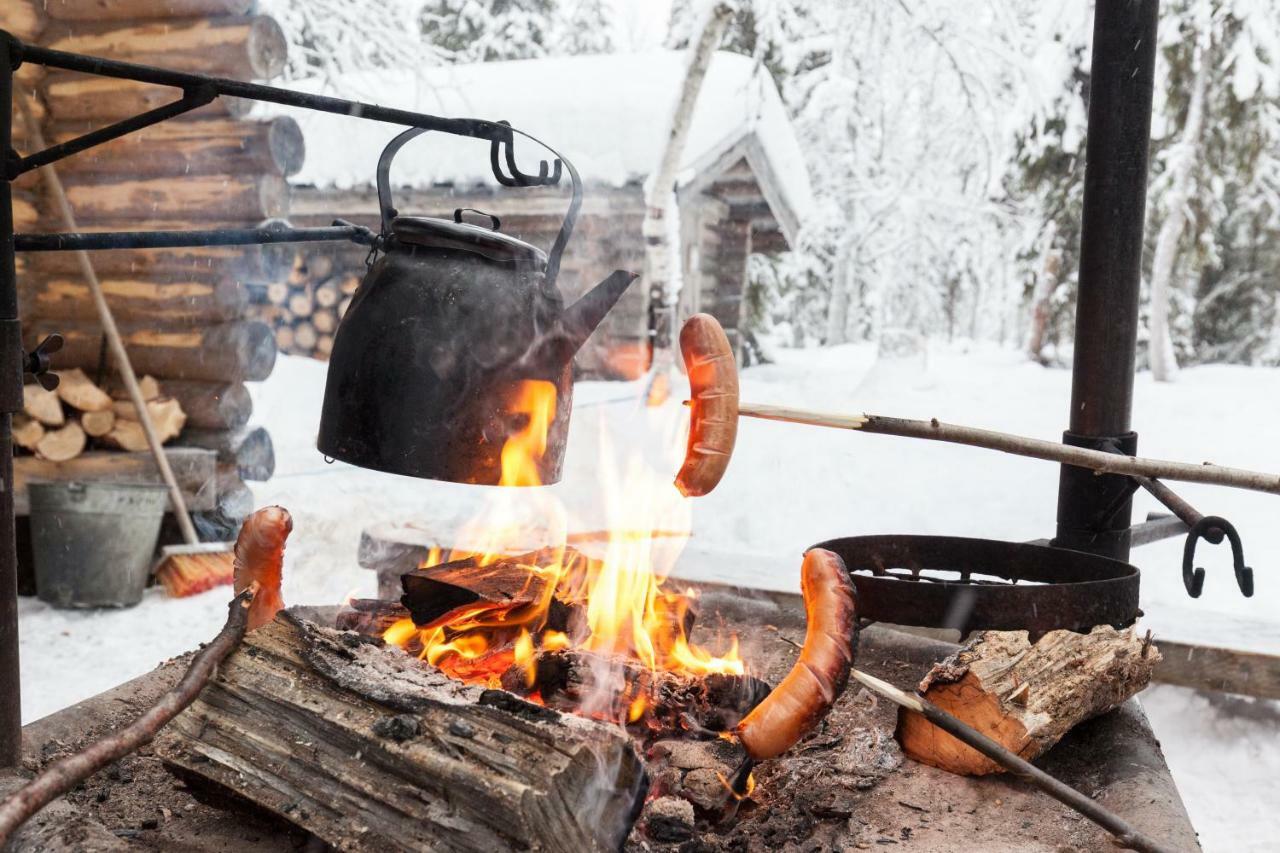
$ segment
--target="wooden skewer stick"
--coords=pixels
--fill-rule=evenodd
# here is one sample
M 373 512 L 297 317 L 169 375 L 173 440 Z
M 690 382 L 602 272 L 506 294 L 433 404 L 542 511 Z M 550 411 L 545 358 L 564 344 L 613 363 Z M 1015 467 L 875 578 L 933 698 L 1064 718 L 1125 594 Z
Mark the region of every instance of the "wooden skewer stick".
M 0 849 L 4 848 L 11 835 L 24 823 L 51 802 L 104 767 L 129 754 L 153 739 L 159 730 L 193 702 L 216 671 L 219 665 L 242 641 L 246 632 L 249 608 L 259 588 L 256 582 L 230 601 L 227 621 L 217 636 L 196 654 L 182 679 L 136 720 L 118 732 L 105 737 L 81 751 L 56 762 L 0 803 Z
M 923 715 L 927 720 L 1002 766 L 1015 776 L 1033 785 L 1079 813 L 1112 834 L 1120 845 L 1144 853 L 1173 853 L 1170 848 L 1146 836 L 1123 819 L 1080 792 L 1067 785 L 1008 750 L 998 743 L 922 697 L 909 694 L 867 673 L 853 669 L 850 675 L 866 688 L 902 707 Z
M 1206 463 L 1200 465 L 1116 454 L 983 429 L 944 423 L 937 420 L 915 420 L 867 414 L 857 415 L 834 414 L 762 404 L 739 403 L 739 415 L 769 420 L 859 431 L 868 433 L 935 440 L 984 448 L 1022 456 L 1058 462 L 1107 474 L 1148 477 L 1227 486 L 1280 495 L 1280 475 L 1227 467 Z

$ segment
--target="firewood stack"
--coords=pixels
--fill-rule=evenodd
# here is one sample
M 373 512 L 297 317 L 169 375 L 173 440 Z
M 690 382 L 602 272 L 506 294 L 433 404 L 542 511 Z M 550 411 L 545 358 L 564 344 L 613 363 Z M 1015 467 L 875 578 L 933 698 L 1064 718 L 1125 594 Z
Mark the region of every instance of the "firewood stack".
M 247 283 L 284 282 L 290 273 L 294 250 L 285 246 L 105 251 L 89 253 L 138 375 L 150 374 L 161 426 L 183 445 L 215 449 L 219 459 L 219 509 L 241 512 L 252 504 L 243 479 L 267 479 L 273 466 L 269 435 L 262 429 L 245 429 L 252 407 L 244 382 L 265 380 L 273 368 L 276 351 L 272 328 L 251 316 Z M 81 231 L 187 229 L 255 226 L 288 214 L 288 177 L 302 167 L 304 152 L 302 134 L 292 118 L 247 119 L 249 103 L 223 97 L 206 106 L 56 163 Z M 252 15 L 254 0 L 7 0 L 0 9 L 0 26 L 47 47 L 225 77 L 259 81 L 277 75 L 283 66 L 287 45 L 279 25 L 270 17 Z M 54 358 L 54 368 L 97 379 L 109 403 L 126 399 L 105 350 L 100 322 L 73 252 L 20 256 L 18 281 L 25 344 L 29 349 L 50 332 L 61 332 L 67 343 Z M 18 84 L 35 95 L 35 114 L 50 145 L 182 97 L 181 90 L 23 65 Z M 84 445 L 146 450 L 122 405 L 88 411 L 63 398 L 69 406 L 68 432 L 84 431 Z M 18 231 L 64 231 L 38 174 L 28 174 L 16 185 Z M 71 453 L 74 434 L 55 447 L 49 425 L 43 425 L 46 458 Z M 30 147 L 15 106 L 15 147 L 24 154 Z M 182 437 L 165 424 L 186 419 Z M 34 421 L 25 421 L 28 438 L 38 431 Z
M 294 258 L 292 269 L 286 280 L 250 286 L 250 292 L 257 316 L 273 327 L 276 343 L 280 352 L 327 360 L 332 350 L 337 325 L 345 313 L 365 271 L 362 252 L 353 252 L 349 246 L 327 247 L 304 243 Z

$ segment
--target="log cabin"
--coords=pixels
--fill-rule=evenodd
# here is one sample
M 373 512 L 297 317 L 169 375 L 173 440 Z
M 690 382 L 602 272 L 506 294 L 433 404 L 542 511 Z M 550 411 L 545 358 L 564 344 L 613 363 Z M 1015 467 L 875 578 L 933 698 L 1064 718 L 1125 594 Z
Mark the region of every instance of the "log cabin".
M 551 58 L 347 75 L 334 83 L 300 81 L 292 86 L 326 92 L 341 88 L 345 96 L 443 115 L 505 120 L 562 151 L 580 171 L 586 188 L 583 208 L 563 262 L 560 285 L 569 301 L 617 269 L 643 270 L 645 179 L 661 155 L 670 113 L 684 76 L 684 54 L 670 50 L 635 54 Z M 695 110 L 677 188 L 683 283 L 676 320 L 702 310 L 719 318 L 742 357 L 744 289 L 749 255 L 780 252 L 793 244 L 814 202 L 801 150 L 773 81 L 747 57 L 720 51 L 713 58 Z M 567 180 L 552 188 L 509 189 L 497 185 L 489 172 L 488 150 L 481 142 L 431 135 L 413 141 L 398 154 L 390 170 L 396 209 L 415 215 L 448 217 L 460 207 L 497 215 L 502 230 L 545 249 L 551 245 L 567 205 Z M 279 109 L 299 123 L 308 154 L 305 164 L 291 178 L 291 218 L 297 225 L 329 224 L 335 216 L 377 228 L 378 206 L 373 180 L 379 152 L 400 129 L 338 116 Z M 298 254 L 289 287 L 256 288 L 262 318 L 274 324 L 283 351 L 327 355 L 339 316 L 364 272 L 367 252 L 351 247 L 310 244 Z M 652 299 L 644 281 L 633 285 L 576 359 L 580 377 L 634 379 L 649 367 Z M 539 160 L 553 157 L 529 140 L 519 140 L 516 156 L 523 170 L 536 172 Z

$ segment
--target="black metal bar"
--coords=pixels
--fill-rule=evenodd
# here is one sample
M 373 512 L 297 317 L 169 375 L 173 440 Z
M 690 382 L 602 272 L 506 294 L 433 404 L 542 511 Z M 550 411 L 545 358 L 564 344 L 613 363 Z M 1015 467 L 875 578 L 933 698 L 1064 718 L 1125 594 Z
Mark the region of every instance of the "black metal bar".
M 1134 525 L 1130 528 L 1130 547 L 1135 548 L 1172 538 L 1184 535 L 1189 532 L 1190 528 L 1187 524 L 1175 515 L 1159 513 L 1149 513 L 1145 522 Z
M 184 231 L 94 232 L 50 234 L 18 234 L 15 238 L 16 251 L 27 252 L 86 250 L 176 248 L 347 240 L 368 246 L 375 238 L 374 232 L 362 225 L 337 225 L 327 227 L 299 228 L 278 227 Z
M 57 161 L 72 155 L 206 105 L 217 97 L 215 92 L 203 86 L 200 90 L 189 93 L 179 100 L 90 132 L 22 158 L 10 168 L 10 179 L 26 172 Z
M 1158 0 L 1121 0 L 1095 4 L 1093 54 L 1089 90 L 1089 111 L 1070 424 L 1064 441 L 1082 446 L 1114 446 L 1131 455 L 1136 451 L 1136 436 L 1130 430 L 1139 306 L 1139 295 L 1158 9 Z M 1101 530 L 1093 520 L 1126 488 L 1123 477 L 1099 476 L 1079 468 L 1061 467 L 1056 544 L 1127 560 L 1131 505 L 1126 501 Z
M 21 406 L 22 359 L 21 338 L 18 323 L 12 196 L 11 182 L 4 176 L 0 176 L 0 410 L 0 491 L 0 767 L 15 766 L 19 761 L 21 749 L 21 699 L 18 641 L 17 597 L 17 568 L 13 496 L 14 492 L 11 429 L 12 413 Z M 11 42 L 0 37 L 0 157 L 8 158 L 12 149 L 13 73 L 17 63 L 10 50 Z

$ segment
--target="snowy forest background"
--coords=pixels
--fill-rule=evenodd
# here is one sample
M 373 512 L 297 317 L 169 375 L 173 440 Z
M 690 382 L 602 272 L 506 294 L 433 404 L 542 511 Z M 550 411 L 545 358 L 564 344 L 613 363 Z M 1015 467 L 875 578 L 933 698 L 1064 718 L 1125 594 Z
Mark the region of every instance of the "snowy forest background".
M 886 331 L 1000 342 L 1047 364 L 1069 364 L 1078 265 L 1092 4 L 1009 0 L 885 0 L 740 0 L 722 48 L 751 56 L 771 72 L 808 158 L 818 204 L 793 251 L 776 258 L 753 257 L 748 292 L 748 326 L 760 340 L 805 347 L 879 338 Z M 1280 365 L 1280 196 L 1280 11 L 1270 0 L 1163 0 L 1161 7 L 1139 357 L 1161 379 L 1174 379 L 1178 364 L 1217 362 Z M 384 0 L 375 11 L 358 0 L 265 0 L 294 39 L 289 76 L 334 78 L 348 71 L 632 50 L 638 19 L 662 13 L 666 46 L 685 47 L 706 12 L 707 0 L 673 0 L 653 5 L 647 0 Z

